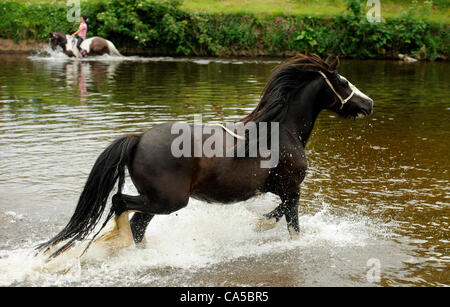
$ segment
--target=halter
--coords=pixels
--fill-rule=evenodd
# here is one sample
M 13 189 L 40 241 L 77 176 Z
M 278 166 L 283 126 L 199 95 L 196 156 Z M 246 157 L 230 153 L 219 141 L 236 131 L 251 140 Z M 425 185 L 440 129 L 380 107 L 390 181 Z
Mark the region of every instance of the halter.
M 341 103 L 341 107 L 338 109 L 342 109 L 345 103 L 354 95 L 355 91 L 353 88 L 352 91 L 349 96 L 345 99 L 342 98 L 339 93 L 335 90 L 333 86 L 327 77 L 322 71 L 318 71 L 323 77 L 328 85 L 338 98 L 339 99 Z
M 245 140 L 245 137 L 243 136 L 238 135 L 233 132 L 229 129 L 223 125 L 221 124 L 214 124 L 219 126 L 221 127 L 227 132 L 234 137 L 241 140 Z
M 67 37 L 64 41 L 60 42 L 58 42 L 58 45 L 62 47 L 67 43 Z

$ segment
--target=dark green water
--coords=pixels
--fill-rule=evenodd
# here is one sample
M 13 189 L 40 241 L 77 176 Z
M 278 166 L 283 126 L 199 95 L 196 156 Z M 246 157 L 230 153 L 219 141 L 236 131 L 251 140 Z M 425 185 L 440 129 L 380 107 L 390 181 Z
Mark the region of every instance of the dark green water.
M 202 114 L 204 121 L 223 123 L 241 118 L 253 109 L 272 69 L 280 61 L 187 59 L 154 59 L 132 58 L 122 61 L 111 57 L 86 61 L 68 60 L 56 55 L 51 58 L 2 55 L 0 66 L 0 285 L 221 285 L 228 286 L 253 285 L 293 286 L 312 285 L 450 285 L 450 187 L 450 143 L 450 63 L 422 63 L 406 64 L 389 61 L 344 61 L 338 71 L 375 101 L 374 114 L 366 119 L 356 121 L 340 119 L 328 111 L 321 114 L 307 148 L 309 171 L 303 184 L 299 210 L 303 237 L 297 242 L 290 242 L 284 221 L 268 232 L 258 233 L 253 229 L 256 218 L 276 207 L 278 199 L 271 194 L 229 207 L 195 201 L 175 214 L 154 218 L 146 234 L 147 242 L 144 247 L 131 247 L 111 256 L 95 250 L 82 259 L 77 258 L 81 251 L 76 249 L 49 266 L 31 256 L 31 247 L 55 234 L 67 223 L 89 172 L 98 154 L 116 137 L 125 133 L 140 132 L 157 123 L 176 120 L 193 121 L 193 114 Z M 375 262 L 381 280 L 367 279 Z M 133 194 L 133 185 L 128 180 L 126 190 Z

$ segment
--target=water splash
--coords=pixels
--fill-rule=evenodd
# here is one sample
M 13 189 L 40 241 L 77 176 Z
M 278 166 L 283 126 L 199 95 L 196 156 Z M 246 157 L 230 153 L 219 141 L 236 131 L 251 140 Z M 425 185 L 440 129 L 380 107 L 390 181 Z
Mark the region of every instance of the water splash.
M 161 281 L 161 270 L 173 270 L 175 275 L 178 270 L 197 271 L 239 259 L 245 259 L 288 252 L 294 252 L 310 248 L 332 248 L 336 247 L 351 248 L 364 246 L 381 235 L 386 235 L 386 228 L 363 217 L 357 216 L 342 217 L 334 215 L 325 203 L 319 212 L 302 215 L 299 220 L 302 227 L 302 238 L 297 241 L 290 241 L 285 222 L 281 220 L 275 229 L 262 233 L 255 231 L 255 224 L 259 215 L 256 211 L 272 209 L 277 199 L 272 194 L 242 203 L 230 206 L 217 205 L 191 200 L 189 206 L 173 214 L 155 217 L 146 233 L 147 241 L 145 245 L 140 247 L 133 246 L 119 251 L 111 256 L 103 247 L 94 244 L 83 257 L 79 258 L 87 243 L 83 242 L 50 262 L 46 262 L 46 257 L 42 255 L 35 257 L 32 248 L 0 251 L 0 286 L 21 285 L 65 285 L 78 284 L 103 285 L 107 283 L 128 283 L 123 279 L 126 274 L 130 281 L 140 277 L 140 283 Z M 141 276 L 142 271 L 148 272 Z
M 28 58 L 32 60 L 68 60 L 71 59 L 60 50 L 58 49 L 54 50 L 53 51 L 49 45 L 44 45 L 35 49 L 34 54 L 28 57 Z
M 69 57 L 63 53 L 61 49 L 52 50 L 49 45 L 39 47 L 35 50 L 34 54 L 28 57 L 30 60 L 37 61 L 92 61 L 115 62 L 120 62 L 124 61 L 145 63 L 150 62 L 187 62 L 202 65 L 207 65 L 211 63 L 228 64 L 234 64 L 238 65 L 245 64 L 272 64 L 270 63 L 277 64 L 282 63 L 282 60 L 238 59 L 203 58 L 173 57 L 153 57 L 131 56 L 114 56 L 107 54 L 100 56 L 90 56 L 86 58 L 81 58 Z

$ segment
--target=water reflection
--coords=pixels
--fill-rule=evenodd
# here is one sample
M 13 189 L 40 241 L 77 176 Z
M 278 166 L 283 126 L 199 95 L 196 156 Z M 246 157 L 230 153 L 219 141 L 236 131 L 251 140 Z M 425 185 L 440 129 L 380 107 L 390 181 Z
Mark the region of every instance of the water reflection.
M 79 99 L 82 104 L 86 104 L 88 100 L 88 86 L 92 88 L 92 90 L 96 91 L 103 85 L 108 83 L 114 79 L 115 73 L 121 62 L 106 62 L 80 61 L 66 61 L 59 64 L 64 67 L 66 83 L 68 89 L 72 88 L 76 85 L 79 91 Z M 53 63 L 52 65 L 53 69 L 58 70 Z

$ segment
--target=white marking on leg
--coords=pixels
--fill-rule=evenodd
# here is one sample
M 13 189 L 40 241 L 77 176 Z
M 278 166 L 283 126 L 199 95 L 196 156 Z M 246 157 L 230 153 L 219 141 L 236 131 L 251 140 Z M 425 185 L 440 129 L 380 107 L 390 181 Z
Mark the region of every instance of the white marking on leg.
M 134 241 L 128 215 L 133 211 L 126 211 L 119 216 L 115 216 L 113 220 L 113 227 L 109 230 L 100 236 L 95 242 L 105 245 L 108 249 L 112 250 L 117 250 L 128 247 L 134 243 Z
M 299 240 L 301 238 L 300 234 L 296 231 L 295 231 L 294 227 L 290 226 L 288 226 L 289 233 L 291 240 Z

